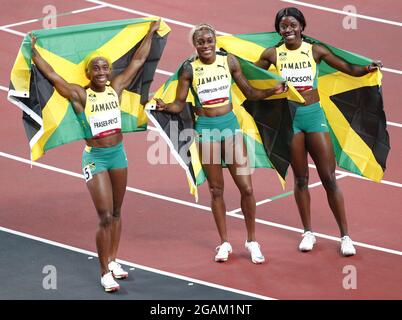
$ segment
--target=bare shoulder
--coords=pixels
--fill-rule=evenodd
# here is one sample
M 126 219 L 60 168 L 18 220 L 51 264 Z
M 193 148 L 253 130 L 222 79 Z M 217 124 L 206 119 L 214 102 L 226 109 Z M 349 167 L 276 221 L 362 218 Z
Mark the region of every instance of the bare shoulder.
M 230 53 L 228 53 L 227 56 L 227 60 L 230 70 L 236 70 L 239 65 L 239 61 L 236 56 Z
M 179 77 L 183 78 L 187 80 L 191 80 L 193 75 L 193 71 L 192 69 L 191 62 L 190 60 L 186 60 L 182 65 L 179 71 Z
M 276 47 L 268 47 L 270 48 L 266 48 L 262 53 L 260 57 L 260 59 L 264 60 L 269 63 L 275 63 L 276 57 Z
M 328 48 L 321 44 L 316 44 L 316 43 L 312 45 L 312 49 L 313 53 L 314 54 L 319 57 L 320 57 L 330 52 Z
M 268 47 L 262 52 L 259 58 L 259 60 L 257 60 L 255 64 L 260 67 L 264 69 L 267 69 L 271 64 L 276 65 L 276 47 Z

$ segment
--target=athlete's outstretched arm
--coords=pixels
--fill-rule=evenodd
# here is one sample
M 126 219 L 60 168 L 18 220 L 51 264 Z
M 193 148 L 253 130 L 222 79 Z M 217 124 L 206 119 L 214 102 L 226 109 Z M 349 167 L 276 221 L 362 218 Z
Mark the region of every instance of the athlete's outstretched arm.
M 150 52 L 152 42 L 153 34 L 159 29 L 160 25 L 160 19 L 151 23 L 150 28 L 147 34 L 142 41 L 141 45 L 136 51 L 129 64 L 126 69 L 125 69 L 111 81 L 111 85 L 118 95 L 119 97 L 122 91 L 128 87 L 140 69 L 144 64 Z
M 327 64 L 336 69 L 349 75 L 357 77 L 365 75 L 370 72 L 373 72 L 378 69 L 382 68 L 382 64 L 381 61 L 375 61 L 369 65 L 365 66 L 357 65 L 348 63 L 348 62 L 332 53 L 329 49 L 323 46 L 318 44 L 313 44 L 313 50 L 314 60 L 319 61 L 324 60 Z
M 39 70 L 52 84 L 60 95 L 69 100 L 73 103 L 74 109 L 79 112 L 83 110 L 83 103 L 85 103 L 86 95 L 85 90 L 81 86 L 74 84 L 69 83 L 57 73 L 55 71 L 43 58 L 35 47 L 36 43 L 36 37 L 31 33 L 31 39 L 32 59 L 34 63 Z

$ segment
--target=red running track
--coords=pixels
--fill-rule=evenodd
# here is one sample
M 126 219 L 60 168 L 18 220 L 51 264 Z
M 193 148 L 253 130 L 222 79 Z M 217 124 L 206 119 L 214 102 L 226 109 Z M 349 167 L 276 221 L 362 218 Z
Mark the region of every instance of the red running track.
M 260 168 L 252 177 L 257 201 L 278 196 L 276 200 L 257 207 L 257 215 L 261 222 L 257 224 L 257 235 L 269 263 L 253 266 L 244 248 L 245 230 L 244 221 L 236 217 L 228 216 L 228 229 L 234 252 L 228 263 L 218 264 L 212 261 L 218 238 L 212 216 L 209 211 L 127 191 L 123 208 L 124 226 L 119 255 L 121 259 L 179 274 L 278 299 L 400 299 L 402 278 L 401 269 L 401 191 L 402 173 L 398 170 L 402 154 L 401 141 L 401 127 L 389 125 L 392 147 L 384 180 L 395 184 L 378 184 L 351 177 L 338 179 L 345 196 L 350 231 L 354 241 L 380 247 L 380 251 L 372 248 L 357 246 L 358 256 L 345 259 L 338 254 L 339 242 L 320 238 L 313 252 L 304 254 L 297 251 L 300 233 L 285 228 L 302 228 L 292 196 L 284 193 L 272 171 Z M 2 154 L 0 158 L 2 183 L 0 187 L 1 200 L 0 213 L 0 226 L 16 230 L 96 252 L 94 238 L 97 221 L 96 214 L 83 181 L 78 178 L 21 163 L 7 158 Z M 107 7 L 81 13 L 64 15 L 57 18 L 58 26 L 139 16 L 123 10 L 128 8 L 192 24 L 207 22 L 215 26 L 217 30 L 232 33 L 272 31 L 275 12 L 288 4 L 280 1 L 264 2 L 253 0 L 245 2 L 219 1 L 198 1 L 196 6 L 188 1 L 107 1 L 121 7 L 115 8 Z M 306 33 L 331 44 L 376 59 L 381 59 L 387 68 L 398 69 L 398 48 L 395 39 L 401 39 L 401 27 L 360 19 L 356 30 L 342 29 L 342 15 L 299 6 L 305 14 L 308 24 Z M 147 152 L 154 141 L 147 141 L 153 133 L 137 133 L 124 136 L 129 162 L 129 186 L 193 203 L 193 199 L 188 193 L 184 172 L 176 165 L 151 165 L 147 160 Z M 29 159 L 29 152 L 21 121 L 21 113 L 6 100 L 6 92 L 1 91 L 0 152 Z M 159 69 L 171 72 L 193 51 L 187 39 L 189 28 L 168 22 L 172 29 Z M 319 186 L 311 189 L 313 226 L 316 232 L 334 236 L 338 235 L 336 224 L 328 207 L 324 190 Z M 39 162 L 80 174 L 80 156 L 83 146 L 81 141 L 49 151 Z M 2 26 L 43 16 L 42 9 L 46 1 L 25 2 L 14 1 L 4 7 L 0 15 Z M 0 35 L 0 49 L 3 63 L 0 67 L 0 85 L 7 88 L 10 71 L 23 36 L 1 30 Z M 383 88 L 387 120 L 397 124 L 402 124 L 402 115 L 397 101 L 401 74 L 384 72 Z M 396 21 L 401 20 L 401 10 L 386 0 L 379 10 L 375 1 L 354 1 L 359 13 Z M 239 195 L 230 176 L 226 174 L 225 194 L 228 211 L 239 209 Z M 55 1 L 58 13 L 95 6 L 96 4 L 81 0 L 67 2 Z M 344 290 L 343 285 L 345 265 L 357 268 L 357 289 Z M 9 27 L 21 33 L 42 27 L 40 21 Z M 201 189 L 199 205 L 209 207 L 209 197 L 205 184 Z M 168 77 L 157 73 L 153 86 L 155 90 Z M 348 1 L 332 1 L 330 7 L 341 10 Z M 319 181 L 315 170 L 311 168 L 311 183 Z M 290 174 L 285 192 L 292 190 L 292 178 Z M 266 225 L 267 221 L 279 224 L 278 226 Z M 22 5 L 31 7 L 21 10 Z

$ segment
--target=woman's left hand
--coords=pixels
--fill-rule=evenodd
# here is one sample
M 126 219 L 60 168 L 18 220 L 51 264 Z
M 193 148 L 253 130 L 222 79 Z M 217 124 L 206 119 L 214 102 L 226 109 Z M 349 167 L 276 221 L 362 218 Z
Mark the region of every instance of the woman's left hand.
M 161 21 L 161 18 L 158 19 L 158 20 L 151 23 L 149 31 L 151 33 L 155 32 L 159 29 Z
M 379 61 L 374 61 L 369 65 L 366 66 L 367 71 L 369 72 L 373 72 L 382 68 L 383 66 L 382 62 L 378 60 Z

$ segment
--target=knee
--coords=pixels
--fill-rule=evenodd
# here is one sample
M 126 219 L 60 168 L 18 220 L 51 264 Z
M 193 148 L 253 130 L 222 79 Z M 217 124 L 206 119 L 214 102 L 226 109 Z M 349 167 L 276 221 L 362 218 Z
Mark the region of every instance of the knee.
M 327 192 L 335 192 L 337 189 L 337 182 L 335 176 L 335 174 L 331 174 L 321 179 L 323 186 Z
M 113 215 L 108 211 L 104 211 L 102 212 L 98 212 L 99 216 L 100 219 L 99 224 L 101 228 L 105 228 L 109 227 L 112 223 Z
M 113 218 L 115 219 L 119 219 L 121 215 L 121 208 L 115 208 L 113 211 Z
M 240 189 L 240 191 L 242 196 L 249 197 L 253 196 L 253 190 L 252 186 L 246 186 Z
M 210 186 L 210 193 L 213 199 L 222 198 L 223 196 L 223 187 L 221 186 Z
M 308 186 L 309 176 L 299 176 L 295 177 L 295 187 L 297 187 L 299 189 L 306 189 Z

